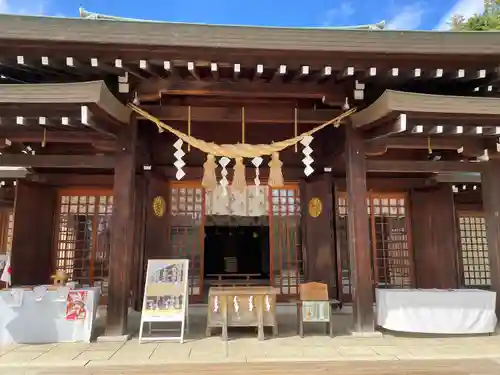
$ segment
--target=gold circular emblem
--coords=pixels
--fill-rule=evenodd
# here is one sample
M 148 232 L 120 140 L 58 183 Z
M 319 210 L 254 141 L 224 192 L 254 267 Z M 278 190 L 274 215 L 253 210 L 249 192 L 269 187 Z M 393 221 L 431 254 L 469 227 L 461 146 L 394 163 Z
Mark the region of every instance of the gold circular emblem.
M 320 216 L 322 212 L 322 203 L 320 199 L 315 197 L 309 201 L 308 207 L 309 213 L 311 217 L 316 218 Z
M 158 217 L 162 217 L 164 215 L 165 211 L 165 201 L 163 197 L 161 196 L 157 196 L 153 199 L 153 203 L 152 203 L 154 215 Z

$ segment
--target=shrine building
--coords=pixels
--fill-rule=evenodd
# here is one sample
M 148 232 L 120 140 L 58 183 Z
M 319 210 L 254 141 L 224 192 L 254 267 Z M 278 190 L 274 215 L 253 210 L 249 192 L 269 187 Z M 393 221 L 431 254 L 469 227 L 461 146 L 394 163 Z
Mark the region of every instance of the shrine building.
M 107 305 L 106 335 L 120 335 L 126 331 L 128 307 L 141 309 L 147 259 L 189 258 L 189 303 L 206 303 L 208 287 L 230 277 L 250 285 L 272 285 L 279 289 L 278 301 L 284 303 L 296 298 L 301 281 L 327 282 L 330 296 L 353 308 L 353 332 L 374 331 L 374 288 L 484 288 L 500 292 L 500 100 L 498 93 L 500 85 L 498 34 L 485 32 L 434 32 L 382 30 L 378 27 L 342 28 L 277 28 L 152 22 L 102 16 L 82 11 L 81 18 L 64 18 L 0 15 L 0 250 L 10 252 L 13 285 L 47 284 L 58 269 L 82 285 L 102 287 L 101 304 Z M 244 167 L 237 192 L 232 184 L 239 157 L 222 158 L 217 145 L 232 145 L 239 150 L 253 144 L 242 159 Z M 215 185 L 203 185 L 210 160 L 215 171 Z M 282 140 L 295 140 L 272 156 L 271 149 Z M 273 180 L 273 171 L 284 180 Z

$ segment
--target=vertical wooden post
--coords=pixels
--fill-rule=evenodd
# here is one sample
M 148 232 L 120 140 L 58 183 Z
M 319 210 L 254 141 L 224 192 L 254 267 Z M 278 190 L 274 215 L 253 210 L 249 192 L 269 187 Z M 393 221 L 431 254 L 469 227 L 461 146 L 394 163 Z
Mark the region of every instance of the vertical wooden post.
M 350 260 L 352 282 L 353 316 L 354 324 L 353 333 L 367 333 L 374 332 L 373 289 L 371 260 L 370 253 L 368 219 L 366 197 L 367 195 L 364 142 L 361 134 L 348 123 L 346 130 L 345 156 L 346 160 L 346 175 L 348 202 L 348 244 Z
M 305 182 L 301 198 L 301 203 L 303 200 L 303 209 L 301 217 L 303 228 L 303 245 L 305 249 L 306 259 L 305 277 L 307 281 L 313 281 L 327 283 L 329 295 L 331 297 L 337 296 L 336 271 L 333 245 L 334 247 L 332 220 L 333 214 L 332 187 L 330 175 L 320 175 L 311 181 Z M 309 211 L 309 204 L 312 199 L 318 199 L 321 205 L 319 211 L 315 214 Z
M 131 268 L 133 263 L 134 241 L 134 209 L 136 157 L 137 131 L 137 121 L 134 115 L 131 121 L 118 136 L 116 160 L 114 175 L 113 197 L 114 195 L 111 236 L 109 278 L 107 316 L 105 335 L 110 336 L 121 336 L 127 334 L 127 318 L 132 276 Z
M 497 292 L 496 307 L 496 314 L 500 315 L 500 298 L 498 294 L 500 293 L 500 193 L 500 161 L 496 160 L 491 160 L 486 163 L 484 172 L 482 174 L 482 184 L 483 204 L 486 221 L 486 230 L 491 282 L 492 285 L 491 290 Z

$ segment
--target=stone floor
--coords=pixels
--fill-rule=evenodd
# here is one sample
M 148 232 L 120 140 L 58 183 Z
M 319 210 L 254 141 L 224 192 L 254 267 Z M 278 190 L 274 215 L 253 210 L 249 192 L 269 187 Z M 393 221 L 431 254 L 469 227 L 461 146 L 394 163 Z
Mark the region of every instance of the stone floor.
M 202 364 L 178 364 L 143 366 L 86 367 L 77 368 L 73 367 L 17 369 L 0 369 L 0 375 L 65 375 L 69 374 L 76 375 L 196 375 L 200 374 L 213 375 L 299 375 L 320 373 L 324 375 L 367 375 L 496 375 L 500 374 L 500 365 L 498 361 L 486 359 L 486 360 L 416 360 L 386 362 L 382 361 L 373 361 L 341 362 L 337 361 L 325 362 L 300 362 L 248 363 Z
M 124 343 L 106 343 L 102 342 L 31 345 L 18 345 L 0 348 L 0 371 L 15 368 L 34 369 L 53 368 L 112 368 L 116 366 L 155 366 L 181 364 L 222 364 L 307 362 L 378 361 L 388 361 L 392 363 L 400 361 L 429 360 L 494 359 L 500 358 L 500 335 L 464 337 L 436 337 L 396 334 L 386 332 L 378 337 L 363 338 L 350 336 L 347 331 L 352 318 L 350 314 L 340 314 L 336 315 L 335 338 L 325 336 L 323 327 L 309 327 L 304 338 L 298 337 L 295 332 L 295 317 L 290 316 L 288 321 L 280 318 L 280 335 L 276 338 L 269 338 L 262 342 L 257 341 L 255 331 L 229 331 L 230 338 L 229 342 L 222 342 L 218 336 L 207 338 L 203 337 L 205 319 L 203 315 L 195 315 L 191 317 L 191 333 L 184 344 L 169 342 L 139 344 L 137 337 Z M 137 317 L 131 316 L 131 329 L 136 329 Z

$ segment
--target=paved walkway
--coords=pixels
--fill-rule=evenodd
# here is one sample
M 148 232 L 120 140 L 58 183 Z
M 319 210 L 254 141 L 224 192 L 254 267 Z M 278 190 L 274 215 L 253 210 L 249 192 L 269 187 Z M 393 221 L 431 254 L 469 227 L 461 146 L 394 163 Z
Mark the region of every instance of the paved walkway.
M 98 368 L 100 367 L 35 369 L 11 369 L 7 372 L 0 369 L 1 375 L 82 375 L 197 375 L 201 374 L 212 375 L 302 375 L 307 374 L 336 375 L 340 374 L 347 375 L 472 375 L 498 375 L 500 371 L 500 364 L 493 360 L 457 360 L 453 361 L 401 361 L 385 362 L 381 361 L 373 362 L 369 361 L 347 362 L 323 362 L 293 363 L 289 362 L 269 363 L 197 364 L 192 364 L 161 366 L 136 366 L 132 367 L 126 366 Z
M 306 332 L 306 337 L 302 339 L 296 335 L 295 316 L 291 316 L 290 321 L 286 321 L 286 316 L 282 317 L 283 323 L 280 327 L 280 336 L 261 342 L 257 341 L 255 332 L 235 332 L 230 330 L 230 335 L 233 339 L 228 342 L 222 342 L 218 336 L 203 338 L 206 318 L 202 316 L 193 316 L 191 323 L 191 334 L 184 344 L 171 342 L 138 344 L 137 337 L 125 343 L 106 343 L 100 342 L 33 345 L 18 345 L 7 347 L 0 347 L 0 374 L 14 375 L 13 369 L 26 369 L 36 371 L 60 369 L 64 373 L 64 368 L 73 368 L 71 372 L 95 369 L 112 369 L 118 366 L 126 366 L 129 370 L 138 366 L 152 368 L 157 365 L 161 368 L 186 365 L 192 368 L 198 364 L 225 364 L 236 367 L 249 364 L 262 365 L 276 362 L 284 364 L 292 362 L 298 365 L 302 362 L 315 363 L 373 362 L 384 362 L 386 366 L 397 363 L 427 360 L 500 359 L 500 335 L 464 337 L 443 337 L 413 336 L 402 334 L 385 334 L 379 337 L 367 338 L 353 337 L 347 334 L 347 327 L 351 326 L 351 315 L 341 314 L 336 317 L 335 324 L 336 337 L 330 338 L 324 334 L 324 327 L 309 327 Z M 131 331 L 136 333 L 138 326 L 138 318 L 133 314 L 129 322 Z M 102 323 L 98 322 L 96 331 L 102 329 Z M 500 370 L 494 374 L 500 375 Z
M 500 336 L 437 338 L 414 338 L 386 335 L 375 338 L 357 338 L 349 336 L 340 336 L 333 338 L 322 336 L 311 336 L 301 339 L 297 336 L 281 337 L 259 342 L 253 337 L 240 338 L 224 343 L 217 337 L 189 341 L 183 344 L 170 342 L 166 343 L 149 343 L 139 344 L 136 339 L 123 343 L 94 343 L 88 344 L 78 343 L 35 345 L 22 345 L 2 348 L 0 352 L 0 369 L 7 367 L 86 367 L 154 365 L 171 364 L 220 363 L 298 362 L 339 361 L 397 361 L 408 360 L 500 358 Z

